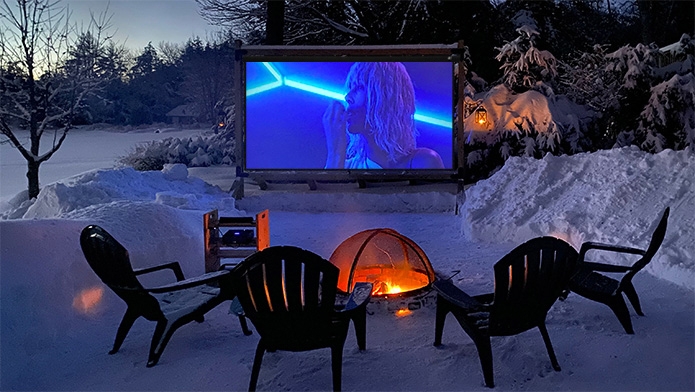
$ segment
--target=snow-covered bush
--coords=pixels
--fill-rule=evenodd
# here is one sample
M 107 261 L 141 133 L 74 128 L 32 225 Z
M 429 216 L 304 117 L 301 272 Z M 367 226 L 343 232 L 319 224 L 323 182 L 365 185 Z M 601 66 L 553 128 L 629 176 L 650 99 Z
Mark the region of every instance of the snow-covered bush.
M 141 144 L 128 154 L 119 160 L 121 164 L 132 167 L 139 171 L 156 170 L 161 170 L 165 164 L 180 163 L 190 167 L 221 165 L 231 165 L 235 163 L 235 141 L 233 137 L 233 127 L 229 127 L 232 131 L 224 132 L 210 136 L 193 138 L 170 138 Z

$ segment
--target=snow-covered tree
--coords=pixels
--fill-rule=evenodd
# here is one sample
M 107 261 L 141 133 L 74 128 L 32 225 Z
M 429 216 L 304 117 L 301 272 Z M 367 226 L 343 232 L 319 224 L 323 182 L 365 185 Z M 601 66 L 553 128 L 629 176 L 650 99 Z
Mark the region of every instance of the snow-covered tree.
M 503 63 L 500 67 L 504 74 L 503 81 L 512 90 L 521 92 L 533 88 L 543 89 L 545 83 L 551 82 L 557 75 L 557 62 L 554 56 L 546 50 L 537 49 L 535 42 L 539 34 L 535 28 L 529 25 L 523 25 L 516 30 L 519 36 L 515 39 L 498 48 L 499 52 L 495 59 Z
M 679 150 L 687 148 L 695 152 L 695 76 L 692 72 L 684 75 L 675 75 L 670 79 L 652 88 L 648 104 L 642 112 L 640 117 L 640 121 L 637 131 L 641 148 L 648 151 L 659 152 L 667 148 Z
M 91 52 L 96 53 L 111 38 L 104 33 L 108 26 L 108 19 L 105 13 L 98 17 L 94 17 L 86 29 L 81 31 L 70 24 L 66 9 L 59 7 L 57 2 L 50 0 L 3 0 L 0 6 L 0 85 L 0 133 L 14 146 L 27 162 L 28 196 L 34 199 L 39 193 L 39 166 L 50 158 L 62 145 L 71 127 L 75 114 L 87 96 L 103 87 L 103 79 L 97 78 L 99 63 L 94 57 L 71 63 L 67 62 L 70 51 L 76 47 L 75 39 L 88 37 Z M 18 126 L 29 130 L 29 146 L 18 135 Z M 41 149 L 41 143 L 46 138 L 50 144 L 47 148 Z

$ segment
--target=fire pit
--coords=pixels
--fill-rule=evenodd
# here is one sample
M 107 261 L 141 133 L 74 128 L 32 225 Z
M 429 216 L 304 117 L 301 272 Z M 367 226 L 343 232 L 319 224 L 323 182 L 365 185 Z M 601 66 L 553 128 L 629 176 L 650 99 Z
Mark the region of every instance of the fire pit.
M 417 295 L 427 290 L 435 278 L 435 272 L 423 250 L 410 239 L 394 230 L 386 228 L 381 228 L 362 231 L 350 237 L 341 243 L 334 251 L 329 260 L 340 269 L 338 288 L 343 293 L 349 293 L 356 282 L 371 282 L 374 286 L 372 295 L 378 297 L 396 297 Z

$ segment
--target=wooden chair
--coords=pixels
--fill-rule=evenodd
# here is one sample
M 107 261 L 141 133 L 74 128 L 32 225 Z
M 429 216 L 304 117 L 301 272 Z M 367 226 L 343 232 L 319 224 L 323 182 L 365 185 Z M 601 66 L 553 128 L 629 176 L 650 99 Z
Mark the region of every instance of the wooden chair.
M 432 284 L 437 293 L 435 332 L 434 346 L 441 345 L 443 329 L 447 313 L 451 312 L 464 330 L 471 338 L 476 345 L 483 371 L 485 383 L 488 387 L 494 387 L 493 364 L 490 337 L 515 335 L 535 327 L 540 330 L 553 367 L 556 371 L 560 370 L 545 324 L 546 315 L 567 284 L 571 274 L 575 268 L 577 253 L 573 247 L 564 241 L 550 237 L 538 237 L 518 246 L 494 265 L 494 293 L 471 297 L 448 280 L 437 280 Z
M 631 247 L 593 242 L 585 242 L 580 249 L 577 271 L 571 278 L 569 284 L 569 291 L 576 293 L 584 297 L 607 305 L 614 313 L 628 334 L 634 334 L 633 328 L 628 309 L 622 294 L 626 295 L 638 315 L 644 316 L 637 293 L 632 282 L 632 278 L 651 261 L 664 240 L 670 208 L 667 207 L 664 212 L 653 234 L 649 245 L 646 250 Z M 596 250 L 637 255 L 643 256 L 630 266 L 624 266 L 585 261 L 588 250 Z M 623 274 L 620 280 L 615 279 L 600 273 L 619 273 Z
M 127 309 L 118 328 L 113 347 L 109 354 L 117 353 L 132 326 L 138 317 L 157 322 L 150 346 L 147 368 L 156 365 L 162 353 L 175 330 L 192 321 L 203 322 L 205 314 L 223 301 L 234 299 L 228 284 L 223 284 L 231 278 L 229 271 L 214 272 L 190 279 L 185 279 L 179 264 L 174 262 L 143 269 L 133 269 L 126 249 L 104 229 L 94 224 L 83 229 L 80 238 L 81 248 L 89 265 L 105 284 L 127 303 Z M 138 280 L 137 276 L 170 268 L 178 282 L 164 286 L 152 288 L 144 288 Z M 244 319 L 240 318 L 244 333 L 250 334 Z
M 341 388 L 342 354 L 350 320 L 354 320 L 359 349 L 365 350 L 366 306 L 371 295 L 372 285 L 368 283 L 356 285 L 346 305 L 337 310 L 335 305 L 339 269 L 328 261 L 309 251 L 290 246 L 272 246 L 250 256 L 232 270 L 232 284 L 235 288 L 245 314 L 251 321 L 260 336 L 254 359 L 249 387 L 250 391 L 255 391 L 264 352 L 280 350 L 297 352 L 325 348 L 331 348 L 333 388 L 338 392 Z

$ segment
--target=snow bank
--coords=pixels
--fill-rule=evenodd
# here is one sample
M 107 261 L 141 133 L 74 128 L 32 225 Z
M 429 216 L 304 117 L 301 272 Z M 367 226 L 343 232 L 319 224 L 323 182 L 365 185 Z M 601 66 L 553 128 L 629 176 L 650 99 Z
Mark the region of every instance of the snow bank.
M 74 219 L 87 218 L 102 206 L 119 201 L 131 201 L 151 202 L 185 210 L 205 210 L 218 209 L 228 214 L 238 213 L 235 207 L 235 200 L 228 194 L 217 187 L 208 184 L 199 178 L 189 176 L 185 164 L 166 165 L 162 171 L 152 171 L 140 172 L 130 168 L 91 171 L 62 180 L 43 187 L 35 200 L 27 200 L 25 191 L 9 201 L 9 208 L 0 214 L 0 218 L 8 219 L 47 219 L 63 217 Z
M 468 189 L 462 211 L 462 231 L 469 240 L 476 241 L 521 243 L 535 236 L 552 234 L 566 239 L 578 248 L 583 241 L 596 241 L 646 247 L 657 222 L 666 207 L 670 205 L 671 211 L 666 237 L 655 259 L 647 266 L 647 270 L 655 275 L 691 289 L 695 286 L 695 243 L 692 236 L 695 218 L 692 212 L 695 201 L 695 155 L 685 151 L 666 150 L 658 154 L 648 154 L 634 147 L 559 157 L 548 155 L 540 161 L 529 158 L 510 158 L 498 173 Z

